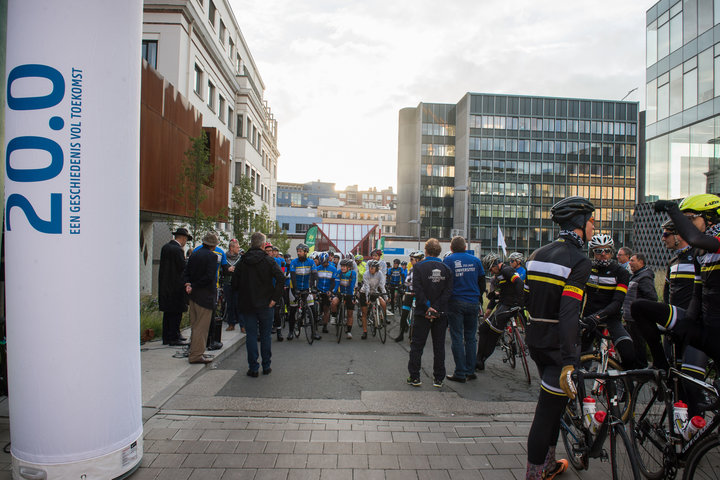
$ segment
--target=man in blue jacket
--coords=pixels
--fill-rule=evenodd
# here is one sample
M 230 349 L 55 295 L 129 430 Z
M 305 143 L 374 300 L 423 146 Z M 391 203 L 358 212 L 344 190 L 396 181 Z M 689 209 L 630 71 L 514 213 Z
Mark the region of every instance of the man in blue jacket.
M 476 335 L 479 307 L 485 288 L 485 273 L 480 259 L 471 254 L 466 252 L 467 245 L 465 239 L 459 236 L 452 238 L 450 247 L 452 254 L 446 257 L 442 262 L 454 272 L 453 289 L 449 304 L 448 322 L 451 339 L 451 347 L 455 364 L 454 374 L 447 376 L 448 380 L 462 383 L 477 378 L 474 372 L 476 361 L 476 350 L 477 344 Z
M 447 327 L 447 320 L 446 313 L 453 286 L 453 273 L 438 257 L 441 251 L 440 241 L 431 237 L 425 244 L 425 259 L 414 266 L 413 271 L 413 289 L 416 295 L 416 305 L 409 360 L 408 369 L 410 375 L 407 380 L 408 384 L 418 387 L 422 384 L 420 379 L 421 357 L 429 334 L 432 334 L 433 354 L 433 386 L 441 388 L 446 374 L 445 365 L 445 334 Z

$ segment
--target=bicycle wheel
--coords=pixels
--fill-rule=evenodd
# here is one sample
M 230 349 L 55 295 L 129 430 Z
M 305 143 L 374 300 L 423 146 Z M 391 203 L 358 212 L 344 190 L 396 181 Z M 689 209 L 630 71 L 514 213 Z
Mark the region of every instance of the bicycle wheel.
M 377 329 L 380 339 L 383 344 L 386 342 L 387 334 L 387 329 L 386 318 L 385 314 L 382 310 L 378 308 L 377 315 L 378 324 Z
M 343 298 L 341 299 L 336 320 L 336 331 L 337 343 L 340 343 L 342 338 L 344 328 L 346 313 L 345 307 Z
M 720 438 L 716 433 L 703 440 L 693 447 L 692 452 L 686 466 L 683 477 L 684 480 L 689 480 L 720 479 Z
M 368 326 L 370 330 L 373 337 L 376 336 L 376 314 L 375 307 L 373 306 L 369 306 L 370 310 L 368 316 Z
M 624 426 L 621 422 L 611 426 L 610 435 L 610 454 L 612 478 L 615 480 L 638 479 L 642 479 L 638 466 L 634 451 Z
M 516 355 L 515 357 L 516 349 L 514 339 L 512 334 L 506 329 L 502 333 L 501 340 L 502 346 L 506 356 L 506 361 L 513 369 L 516 368 Z
M 303 323 L 303 327 L 308 344 L 312 344 L 314 340 L 314 328 L 312 314 L 312 310 L 308 307 L 304 307 L 302 315 Z
M 663 478 L 665 472 L 664 465 L 664 452 L 667 445 L 671 445 L 671 440 L 667 431 L 668 422 L 666 408 L 661 388 L 653 379 L 639 383 L 636 387 L 633 394 L 631 426 L 631 437 L 635 451 L 640 471 L 645 477 L 653 480 Z
M 631 381 L 626 378 L 624 378 L 615 382 L 617 390 L 618 405 L 621 415 L 621 419 L 625 424 L 629 419 L 631 414 L 632 396 L 633 387 Z M 587 394 L 596 400 L 598 409 L 602 408 L 606 413 L 610 408 L 607 397 L 604 391 L 604 382 L 602 381 L 587 379 L 585 387 Z M 602 367 L 601 358 L 599 354 L 592 353 L 581 356 L 580 364 L 586 371 L 594 373 L 603 371 Z M 611 358 L 607 358 L 607 370 L 615 370 L 622 371 L 623 369 L 619 363 Z
M 582 417 L 579 417 L 573 410 L 571 402 L 566 409 L 561 420 L 561 428 L 560 430 L 564 446 L 567 453 L 569 462 L 577 470 L 584 470 L 588 468 L 588 458 L 584 431 L 582 427 Z
M 513 331 L 515 338 L 515 344 L 517 348 L 518 356 L 520 358 L 521 364 L 523 368 L 526 379 L 528 384 L 531 384 L 531 376 L 527 358 L 528 351 L 518 329 L 514 328 Z
M 300 338 L 301 331 L 303 326 L 303 321 L 302 310 L 301 312 L 299 305 L 295 311 L 295 321 L 293 331 L 295 338 Z

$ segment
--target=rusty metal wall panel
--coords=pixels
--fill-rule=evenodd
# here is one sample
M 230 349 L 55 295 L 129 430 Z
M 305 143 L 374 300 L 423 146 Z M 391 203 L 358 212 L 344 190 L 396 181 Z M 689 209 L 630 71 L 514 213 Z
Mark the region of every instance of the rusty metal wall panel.
M 162 215 L 188 216 L 191 211 L 189 203 L 180 197 L 180 190 L 178 185 L 186 152 L 190 146 L 190 138 L 199 136 L 204 130 L 210 138 L 211 153 L 210 158 L 216 166 L 213 188 L 206 187 L 207 198 L 201 205 L 202 212 L 209 215 L 217 215 L 227 210 L 230 149 L 230 141 L 214 128 L 202 128 L 202 117 L 193 106 L 156 72 L 144 62 L 143 67 L 141 94 L 140 184 L 140 210 Z

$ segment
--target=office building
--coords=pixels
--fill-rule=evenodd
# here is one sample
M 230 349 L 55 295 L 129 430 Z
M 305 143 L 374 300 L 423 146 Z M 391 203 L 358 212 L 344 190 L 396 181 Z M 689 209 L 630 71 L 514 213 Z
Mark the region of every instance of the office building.
M 657 199 L 682 198 L 693 193 L 720 193 L 720 167 L 718 145 L 720 127 L 720 2 L 709 0 L 663 1 L 656 3 L 646 14 L 646 105 L 646 168 L 644 177 L 639 179 L 641 185 L 639 202 L 651 202 Z
M 499 226 L 509 249 L 528 253 L 552 240 L 559 231 L 550 219 L 550 206 L 566 196 L 579 195 L 589 198 L 596 206 L 596 226 L 600 232 L 611 234 L 619 245 L 631 245 L 631 217 L 635 202 L 635 186 L 638 128 L 638 106 L 635 102 L 467 93 L 457 104 L 424 104 L 400 110 L 399 122 L 397 234 L 407 236 L 419 236 L 446 239 L 455 234 L 465 235 L 471 242 L 481 242 L 484 251 L 496 249 Z
M 335 190 L 335 183 L 323 182 L 319 180 L 300 184 L 302 183 L 277 182 L 277 202 L 278 206 L 289 207 L 315 207 L 319 205 L 321 199 L 331 198 L 338 199 L 338 194 Z

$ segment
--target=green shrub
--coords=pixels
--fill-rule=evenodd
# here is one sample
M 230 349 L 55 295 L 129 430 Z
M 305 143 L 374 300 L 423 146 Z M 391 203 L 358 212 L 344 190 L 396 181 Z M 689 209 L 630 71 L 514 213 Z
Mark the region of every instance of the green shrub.
M 154 334 L 154 338 L 158 338 L 162 337 L 162 323 L 163 313 L 159 310 L 159 306 L 157 298 L 151 295 L 141 295 L 140 304 L 140 329 L 141 335 L 148 329 L 152 329 Z M 180 328 L 181 330 L 189 326 L 189 316 L 186 311 L 183 315 Z

